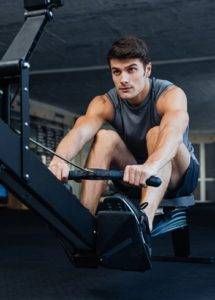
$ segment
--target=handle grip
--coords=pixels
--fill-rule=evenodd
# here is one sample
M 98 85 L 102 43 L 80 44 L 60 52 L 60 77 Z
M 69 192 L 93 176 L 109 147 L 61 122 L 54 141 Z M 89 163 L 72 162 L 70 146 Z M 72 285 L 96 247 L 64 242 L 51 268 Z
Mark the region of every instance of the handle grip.
M 116 170 L 93 169 L 92 169 L 89 170 L 94 172 L 92 172 L 79 170 L 74 170 L 69 172 L 68 180 L 80 180 L 84 179 L 89 180 L 121 180 L 123 179 L 124 171 Z M 161 179 L 158 177 L 152 176 L 146 180 L 146 184 L 149 186 L 157 187 L 161 185 Z

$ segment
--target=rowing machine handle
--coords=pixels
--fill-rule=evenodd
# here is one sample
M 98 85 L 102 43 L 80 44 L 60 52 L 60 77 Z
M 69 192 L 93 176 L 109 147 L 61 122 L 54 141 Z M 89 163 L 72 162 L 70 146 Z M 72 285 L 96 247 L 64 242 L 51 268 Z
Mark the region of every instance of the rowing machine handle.
M 70 171 L 69 174 L 68 179 L 71 180 L 80 180 L 84 179 L 91 180 L 121 180 L 123 179 L 124 171 L 116 170 L 93 169 L 92 169 L 88 169 L 91 171 L 76 170 Z M 157 187 L 161 185 L 161 180 L 159 177 L 151 176 L 150 178 L 146 180 L 146 184 L 149 186 Z

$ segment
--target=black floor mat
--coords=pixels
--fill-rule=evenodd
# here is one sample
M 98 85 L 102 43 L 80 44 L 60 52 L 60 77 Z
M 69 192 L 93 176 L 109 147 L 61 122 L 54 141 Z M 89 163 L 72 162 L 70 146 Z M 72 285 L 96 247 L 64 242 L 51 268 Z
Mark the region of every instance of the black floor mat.
M 0 271 L 0 300 L 23 300 L 76 299 L 91 300 L 100 299 L 118 299 L 177 300 L 182 299 L 211 300 L 215 299 L 215 264 L 210 265 L 196 264 L 153 262 L 152 270 L 144 273 L 132 272 L 126 272 L 101 268 L 97 269 L 75 269 L 68 261 L 56 238 L 46 225 L 36 215 L 29 211 L 16 211 L 0 208 L 0 226 L 1 230 L 0 249 L 1 264 Z M 202 207 L 202 206 L 191 209 L 191 243 L 193 255 L 215 256 L 215 206 Z M 153 254 L 171 254 L 171 249 L 170 237 L 167 235 L 153 240 Z

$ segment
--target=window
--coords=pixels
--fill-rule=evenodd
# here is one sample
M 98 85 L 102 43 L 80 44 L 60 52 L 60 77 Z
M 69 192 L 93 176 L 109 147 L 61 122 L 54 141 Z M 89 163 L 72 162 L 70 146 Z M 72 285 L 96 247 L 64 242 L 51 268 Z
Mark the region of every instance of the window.
M 200 173 L 198 186 L 194 194 L 195 194 L 195 198 L 198 203 L 200 203 L 215 202 L 215 196 L 214 198 L 215 190 L 215 158 L 214 160 L 215 152 L 215 143 L 210 143 L 202 142 L 198 144 L 194 144 L 195 152 L 198 159 L 200 163 Z

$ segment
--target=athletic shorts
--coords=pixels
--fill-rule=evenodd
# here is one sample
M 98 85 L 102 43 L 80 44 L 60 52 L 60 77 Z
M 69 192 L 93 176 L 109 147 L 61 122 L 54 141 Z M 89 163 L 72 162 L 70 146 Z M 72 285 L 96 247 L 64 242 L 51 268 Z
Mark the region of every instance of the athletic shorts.
M 197 186 L 198 182 L 199 172 L 199 165 L 197 161 L 193 158 L 191 156 L 189 166 L 181 180 L 178 185 L 174 190 L 171 190 L 167 189 L 166 194 L 165 192 L 164 198 L 171 199 L 171 198 L 187 196 L 193 193 L 193 192 Z M 114 186 L 116 190 L 117 191 L 125 193 L 128 197 L 137 199 L 141 197 L 140 196 L 141 189 L 137 187 L 130 185 L 127 184 L 121 181 L 114 181 Z
M 164 197 L 165 198 L 171 198 L 187 196 L 193 193 L 193 192 L 197 186 L 198 182 L 199 172 L 199 163 L 192 157 L 191 156 L 189 166 L 186 172 L 179 183 L 177 187 L 173 190 L 171 190 L 167 189 L 167 191 Z

